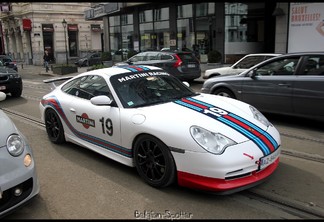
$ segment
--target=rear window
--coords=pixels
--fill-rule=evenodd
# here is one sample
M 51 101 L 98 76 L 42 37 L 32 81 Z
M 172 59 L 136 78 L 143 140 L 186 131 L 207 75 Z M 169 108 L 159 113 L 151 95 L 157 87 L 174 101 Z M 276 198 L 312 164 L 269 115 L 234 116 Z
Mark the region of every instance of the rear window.
M 186 61 L 191 61 L 195 62 L 198 60 L 190 53 L 177 53 L 177 54 L 180 58 L 181 60 Z

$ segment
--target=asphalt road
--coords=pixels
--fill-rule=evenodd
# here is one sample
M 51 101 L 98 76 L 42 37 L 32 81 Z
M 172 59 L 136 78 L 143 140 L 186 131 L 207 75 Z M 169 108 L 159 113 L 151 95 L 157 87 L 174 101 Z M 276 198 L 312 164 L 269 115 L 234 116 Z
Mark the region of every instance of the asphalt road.
M 10 116 L 29 141 L 34 153 L 41 189 L 40 194 L 32 201 L 4 219 L 295 219 L 324 218 L 324 161 L 324 131 L 321 123 L 298 118 L 266 114 L 269 119 L 280 130 L 282 141 L 282 148 L 285 152 L 281 155 L 280 164 L 273 176 L 263 183 L 249 190 L 227 196 L 221 196 L 183 188 L 176 185 L 163 189 L 155 189 L 145 184 L 137 174 L 136 170 L 120 164 L 74 144 L 54 145 L 48 139 L 44 128 L 14 115 Z M 1 103 L 2 108 L 13 110 L 35 119 L 39 119 L 40 115 L 38 108 L 39 99 L 48 89 L 41 80 L 51 77 L 35 72 L 31 74 L 27 74 L 23 77 L 24 85 L 23 97 L 17 99 L 9 98 Z M 195 90 L 199 90 L 200 82 L 195 82 L 191 84 Z M 282 205 L 289 206 L 298 210 L 286 209 Z M 307 214 L 314 211 L 312 215 Z

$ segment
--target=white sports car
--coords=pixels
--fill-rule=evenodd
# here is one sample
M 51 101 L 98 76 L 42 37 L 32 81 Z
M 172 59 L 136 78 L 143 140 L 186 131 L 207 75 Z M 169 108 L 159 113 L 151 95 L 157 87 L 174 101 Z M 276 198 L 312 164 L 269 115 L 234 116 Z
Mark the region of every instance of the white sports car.
M 55 143 L 61 143 L 67 141 L 78 144 L 131 167 L 135 167 L 145 182 L 154 187 L 165 187 L 176 181 L 180 186 L 226 194 L 246 189 L 259 183 L 272 174 L 279 164 L 280 147 L 281 141 L 279 131 L 257 110 L 248 104 L 233 99 L 207 94 L 194 93 L 188 86 L 161 69 L 153 66 L 120 66 L 95 70 L 83 73 L 73 77 L 51 79 L 43 82 L 53 83 L 55 89 L 43 97 L 39 106 L 49 139 Z M 56 81 L 71 78 L 58 86 L 54 85 Z

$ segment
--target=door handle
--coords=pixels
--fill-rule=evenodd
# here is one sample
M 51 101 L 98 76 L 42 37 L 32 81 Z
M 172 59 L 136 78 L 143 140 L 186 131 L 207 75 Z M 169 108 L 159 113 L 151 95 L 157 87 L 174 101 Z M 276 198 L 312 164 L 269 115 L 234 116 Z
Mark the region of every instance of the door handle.
M 74 112 L 75 113 L 76 112 L 74 108 L 70 108 L 70 112 Z

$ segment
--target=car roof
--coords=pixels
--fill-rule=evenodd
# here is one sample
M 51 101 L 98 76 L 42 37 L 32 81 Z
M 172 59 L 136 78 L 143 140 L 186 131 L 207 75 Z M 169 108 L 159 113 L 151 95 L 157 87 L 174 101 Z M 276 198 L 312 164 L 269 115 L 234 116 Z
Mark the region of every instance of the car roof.
M 137 72 L 144 71 L 148 71 L 148 72 L 156 70 L 164 71 L 164 70 L 158 67 L 153 66 L 141 65 L 135 66 L 137 65 L 124 65 L 120 66 L 114 66 L 106 68 L 99 69 L 93 70 L 77 75 L 76 77 L 78 77 L 86 75 L 90 75 L 95 74 L 93 75 L 107 76 L 111 76 L 120 74 L 125 73 L 132 73 L 136 74 Z
M 151 52 L 156 53 L 162 53 L 173 54 L 182 53 L 186 54 L 190 54 L 192 53 L 188 51 L 184 51 L 178 50 L 180 51 L 144 51 L 137 54 L 144 53 L 153 53 Z
M 324 57 L 324 52 L 291 52 L 293 53 L 288 53 L 279 55 L 275 57 L 269 59 L 261 62 L 253 66 L 239 74 L 240 75 L 244 75 L 252 70 L 256 67 L 263 64 L 282 58 L 287 58 L 295 56 L 304 56 L 319 55 L 323 55 Z
M 253 54 L 248 54 L 245 56 L 243 57 L 254 56 L 278 56 L 283 54 L 277 53 L 251 53 Z

